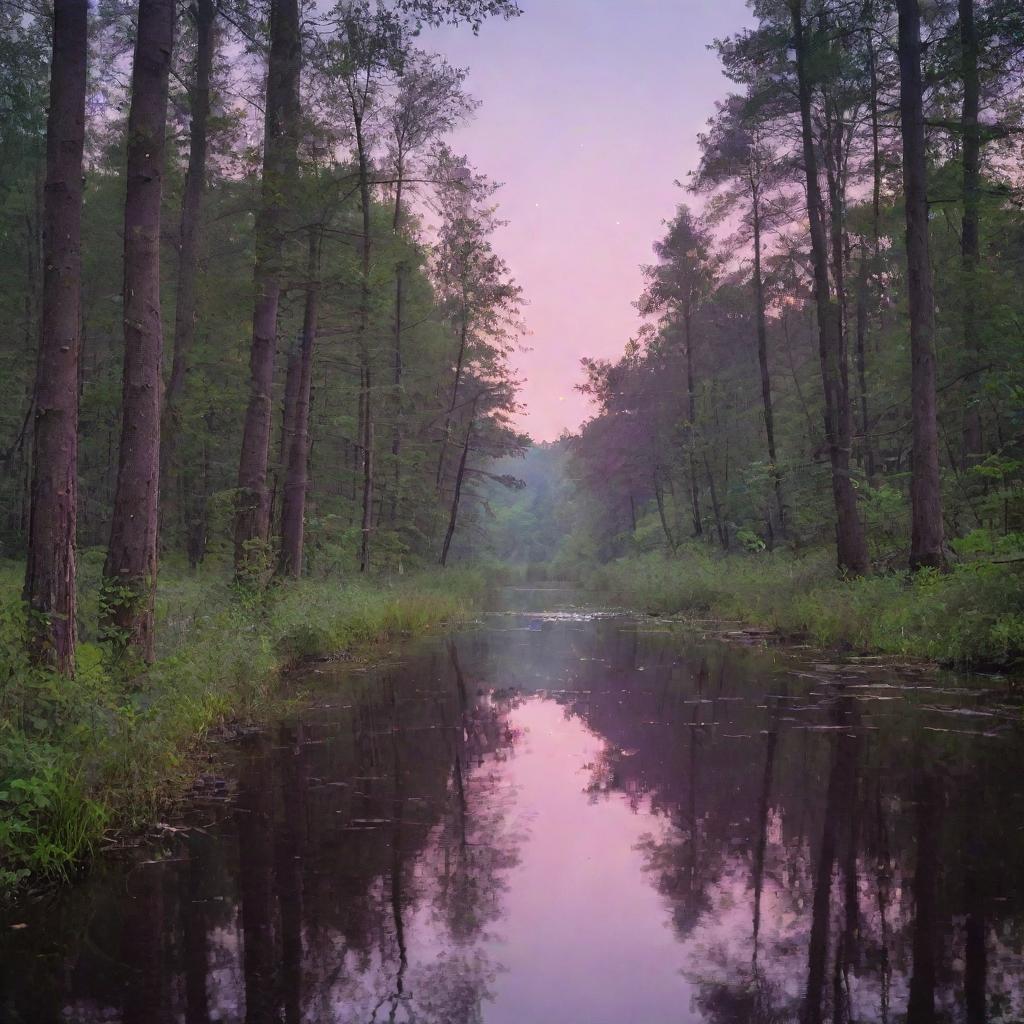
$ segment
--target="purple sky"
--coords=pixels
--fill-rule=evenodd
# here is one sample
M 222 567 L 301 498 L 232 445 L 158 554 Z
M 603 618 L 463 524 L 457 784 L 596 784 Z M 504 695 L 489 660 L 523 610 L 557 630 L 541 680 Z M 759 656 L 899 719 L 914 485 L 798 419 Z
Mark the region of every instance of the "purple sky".
M 487 23 L 475 39 L 469 31 L 443 32 L 438 46 L 454 64 L 470 68 L 468 90 L 484 104 L 472 123 L 457 133 L 452 143 L 493 179 L 506 183 L 499 196 L 502 216 L 511 221 L 496 241 L 527 298 L 528 350 L 517 357 L 527 412 L 523 426 L 538 440 L 552 440 L 566 427 L 573 429 L 589 414 L 586 400 L 572 389 L 581 380 L 580 357 L 617 357 L 638 326 L 632 304 L 641 289 L 639 266 L 652 260 L 651 245 L 685 193 L 673 184 L 696 165 L 696 135 L 730 87 L 707 44 L 751 23 L 745 0 L 520 0 L 525 13 L 517 21 Z

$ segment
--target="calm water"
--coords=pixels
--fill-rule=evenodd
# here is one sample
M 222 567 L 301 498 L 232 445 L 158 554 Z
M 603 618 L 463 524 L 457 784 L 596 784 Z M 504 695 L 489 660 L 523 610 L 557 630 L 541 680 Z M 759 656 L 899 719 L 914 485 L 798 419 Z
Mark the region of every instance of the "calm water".
M 227 796 L 215 780 L 164 843 L 97 869 L 85 884 L 0 921 L 0 1018 L 5 1021 L 160 1022 L 416 1022 L 420 1024 L 679 1024 L 683 1022 L 1024 1021 L 1024 739 L 1019 708 L 1008 707 L 992 682 L 953 692 L 945 679 L 855 664 L 822 665 L 796 654 L 679 638 L 657 622 L 561 612 L 495 615 L 485 627 L 415 645 L 399 661 L 368 673 L 322 666 L 313 677 L 313 707 L 228 751 Z

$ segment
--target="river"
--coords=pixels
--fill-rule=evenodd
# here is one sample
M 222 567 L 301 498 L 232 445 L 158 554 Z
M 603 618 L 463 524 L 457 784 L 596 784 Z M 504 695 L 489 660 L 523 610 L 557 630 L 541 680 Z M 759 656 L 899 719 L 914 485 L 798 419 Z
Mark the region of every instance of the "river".
M 510 593 L 511 610 L 451 636 L 416 641 L 374 669 L 324 663 L 308 671 L 309 705 L 270 728 L 223 747 L 195 797 L 156 842 L 100 862 L 83 883 L 20 906 L 0 921 L 0 1019 L 6 1022 L 308 1022 L 454 1024 L 677 1024 L 681 1022 L 1024 1021 L 1024 728 L 1000 680 L 966 678 L 687 634 L 656 620 L 574 609 L 569 595 L 552 591 Z

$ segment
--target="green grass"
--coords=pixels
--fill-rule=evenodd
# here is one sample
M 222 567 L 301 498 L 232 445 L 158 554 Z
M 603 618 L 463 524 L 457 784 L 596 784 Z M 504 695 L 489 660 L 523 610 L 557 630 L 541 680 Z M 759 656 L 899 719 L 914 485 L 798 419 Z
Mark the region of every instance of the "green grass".
M 725 619 L 777 629 L 784 634 L 804 638 L 821 646 L 927 659 L 959 668 L 995 668 L 1018 672 L 1024 662 L 1024 564 L 977 561 L 961 563 L 945 574 L 893 572 L 852 580 L 837 579 L 831 554 L 819 553 L 798 557 L 783 553 L 719 555 L 693 544 L 672 558 L 656 552 L 622 559 L 584 573 L 585 584 L 612 601 L 655 614 Z
M 0 566 L 0 746 L 0 892 L 11 893 L 28 880 L 67 879 L 85 863 L 108 828 L 138 826 L 153 820 L 162 805 L 188 785 L 194 752 L 214 726 L 231 719 L 259 720 L 280 705 L 287 688 L 280 685 L 283 670 L 305 658 L 342 653 L 370 653 L 376 644 L 468 620 L 487 596 L 484 573 L 459 570 L 398 577 L 391 581 L 345 582 L 314 580 L 273 587 L 261 594 L 240 594 L 225 583 L 222 570 L 199 576 L 165 571 L 161 579 L 158 601 L 159 659 L 148 669 L 115 657 L 84 628 L 74 682 L 30 665 L 24 651 L 25 617 L 19 597 L 21 567 L 10 563 Z M 90 624 L 90 565 L 86 557 L 83 596 L 84 624 Z

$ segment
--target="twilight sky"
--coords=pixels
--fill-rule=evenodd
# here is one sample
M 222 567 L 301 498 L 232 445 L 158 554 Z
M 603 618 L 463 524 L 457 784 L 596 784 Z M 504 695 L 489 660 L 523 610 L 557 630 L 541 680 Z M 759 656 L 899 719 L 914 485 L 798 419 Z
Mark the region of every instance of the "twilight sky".
M 572 389 L 581 379 L 579 360 L 584 356 L 615 357 L 638 327 L 633 303 L 641 290 L 640 264 L 652 261 L 651 246 L 676 204 L 688 196 L 672 182 L 685 179 L 697 160 L 696 136 L 729 86 L 707 44 L 751 23 L 744 0 L 520 0 L 524 15 L 515 21 L 486 23 L 476 39 L 467 31 L 446 31 L 431 39 L 453 64 L 470 68 L 468 90 L 484 104 L 473 122 L 456 134 L 452 144 L 491 178 L 506 183 L 499 195 L 502 216 L 510 221 L 496 242 L 525 292 L 529 351 L 518 355 L 515 363 L 524 381 L 525 427 L 536 440 L 551 440 L 588 417 L 588 402 Z

